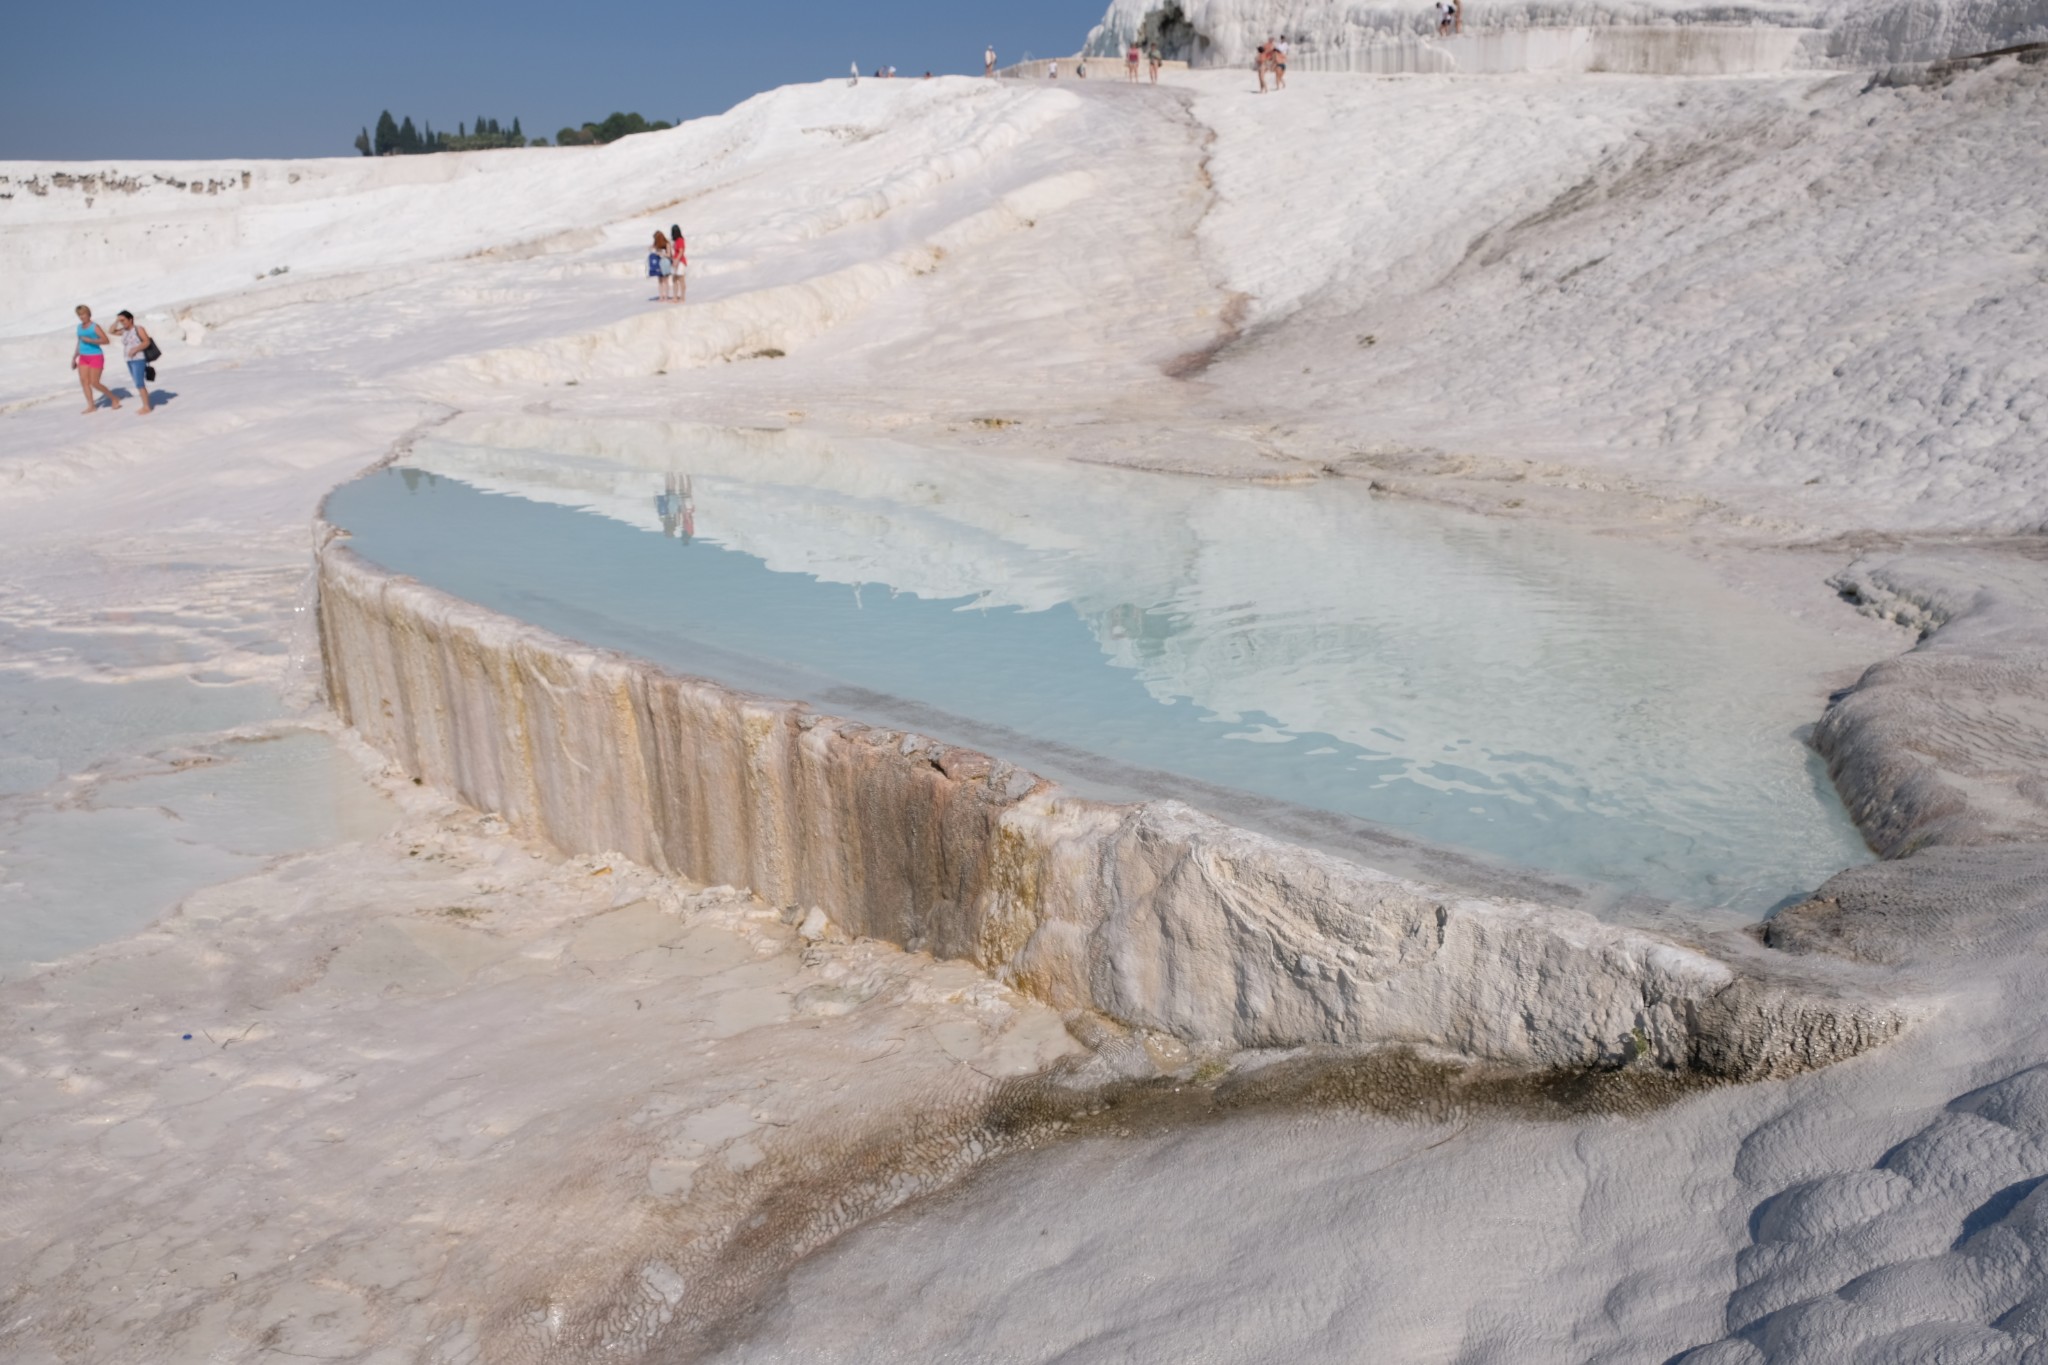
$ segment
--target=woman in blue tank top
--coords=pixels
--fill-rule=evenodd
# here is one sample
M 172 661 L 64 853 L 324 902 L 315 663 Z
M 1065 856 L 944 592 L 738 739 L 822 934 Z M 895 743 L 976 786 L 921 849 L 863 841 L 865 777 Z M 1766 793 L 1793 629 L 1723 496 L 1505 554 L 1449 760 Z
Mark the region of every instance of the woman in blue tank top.
M 87 414 L 95 413 L 99 406 L 97 395 L 104 395 L 116 411 L 123 405 L 103 383 L 104 347 L 110 343 L 107 334 L 92 320 L 90 308 L 81 304 L 75 310 L 78 320 L 73 367 L 77 373 L 88 406 L 83 410 Z

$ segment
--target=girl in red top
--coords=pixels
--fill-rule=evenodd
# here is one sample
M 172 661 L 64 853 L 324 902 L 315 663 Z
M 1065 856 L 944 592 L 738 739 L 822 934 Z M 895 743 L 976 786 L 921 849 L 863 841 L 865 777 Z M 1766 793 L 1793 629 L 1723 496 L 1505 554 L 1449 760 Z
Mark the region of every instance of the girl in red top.
M 679 225 L 672 225 L 670 231 L 670 244 L 673 266 L 673 301 L 680 303 L 684 301 L 686 290 L 686 280 L 687 262 L 684 238 Z

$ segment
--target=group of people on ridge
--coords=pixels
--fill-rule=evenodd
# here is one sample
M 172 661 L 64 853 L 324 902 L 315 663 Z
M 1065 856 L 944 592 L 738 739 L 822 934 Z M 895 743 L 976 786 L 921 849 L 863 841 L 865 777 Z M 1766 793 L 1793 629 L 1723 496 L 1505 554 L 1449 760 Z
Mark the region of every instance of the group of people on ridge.
M 1138 84 L 1141 63 L 1149 64 L 1150 83 L 1157 85 L 1164 60 L 1157 43 L 1143 46 L 1134 38 L 1128 46 L 1125 56 L 1127 81 Z M 998 76 L 996 52 L 992 44 L 984 50 L 984 76 L 992 78 Z M 1075 60 L 1074 76 L 1078 79 L 1088 78 L 1087 57 L 1083 56 Z M 1045 72 L 1047 79 L 1056 80 L 1060 77 L 1059 61 L 1055 59 L 1047 62 Z
M 657 280 L 660 301 L 684 302 L 686 287 L 687 262 L 684 237 L 678 225 L 672 225 L 667 235 L 657 228 L 653 234 L 652 246 L 647 258 L 647 276 Z
M 105 350 L 119 338 L 141 412 L 150 413 L 154 406 L 147 384 L 156 377 L 151 367 L 161 353 L 147 330 L 126 309 L 118 313 L 111 334 L 94 321 L 90 307 L 80 304 L 75 310 L 77 321 L 72 367 L 77 374 L 86 403 L 84 414 L 97 413 L 103 396 L 116 411 L 123 406 L 119 397 L 104 384 Z

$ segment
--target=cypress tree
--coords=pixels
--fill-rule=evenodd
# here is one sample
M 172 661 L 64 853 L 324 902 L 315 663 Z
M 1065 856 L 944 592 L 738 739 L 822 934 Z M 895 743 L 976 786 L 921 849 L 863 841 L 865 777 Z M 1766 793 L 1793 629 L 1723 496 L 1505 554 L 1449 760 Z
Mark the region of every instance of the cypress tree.
M 511 129 L 511 135 L 514 141 L 515 145 L 523 141 L 524 136 L 521 129 L 519 117 L 515 116 Z
M 417 130 L 408 114 L 401 122 L 398 132 L 398 150 L 405 154 L 414 154 L 420 150 L 420 140 Z
M 497 120 L 493 118 L 489 122 L 488 131 L 494 137 L 499 135 L 500 131 Z
M 372 145 L 369 134 L 368 129 L 364 128 L 359 134 L 353 145 L 364 157 L 372 156 Z
M 458 139 L 462 139 L 467 137 L 466 126 L 467 125 L 460 121 L 458 123 Z
M 376 133 L 374 142 L 375 154 L 379 156 L 387 155 L 398 149 L 399 129 L 390 112 L 386 110 L 381 115 L 376 127 Z

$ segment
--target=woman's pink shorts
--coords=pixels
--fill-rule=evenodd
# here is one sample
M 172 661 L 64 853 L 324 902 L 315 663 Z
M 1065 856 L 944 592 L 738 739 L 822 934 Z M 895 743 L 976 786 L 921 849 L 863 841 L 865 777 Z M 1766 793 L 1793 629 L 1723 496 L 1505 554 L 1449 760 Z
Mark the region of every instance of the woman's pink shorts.
M 104 355 L 80 355 L 77 362 L 81 368 L 104 369 Z

